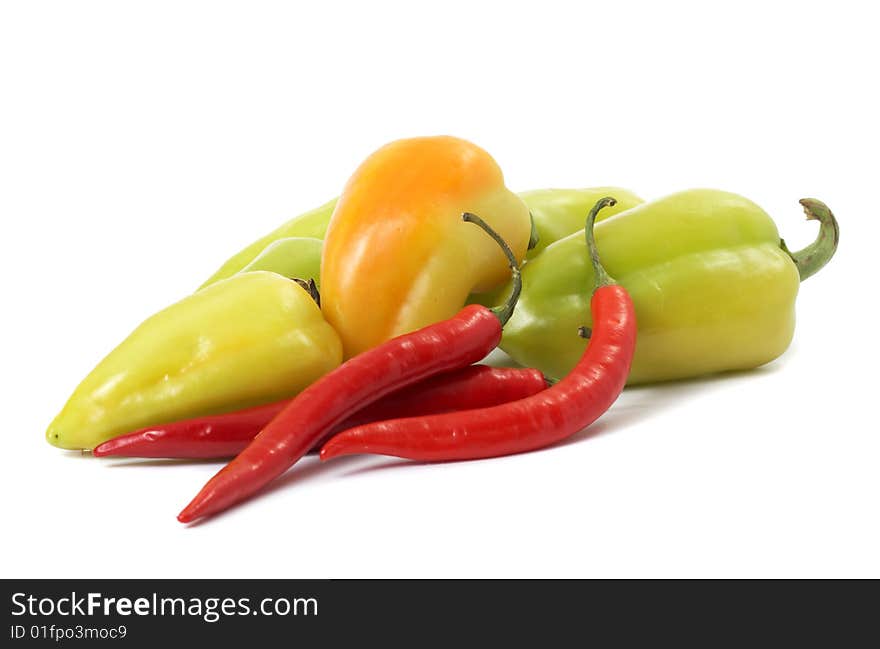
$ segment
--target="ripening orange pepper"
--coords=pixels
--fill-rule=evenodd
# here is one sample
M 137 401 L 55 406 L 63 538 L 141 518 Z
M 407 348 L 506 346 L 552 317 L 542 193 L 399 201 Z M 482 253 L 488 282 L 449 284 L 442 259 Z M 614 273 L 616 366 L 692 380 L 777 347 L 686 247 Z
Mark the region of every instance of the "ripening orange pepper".
M 489 291 L 506 281 L 510 275 L 508 264 L 497 243 L 461 219 L 463 211 L 477 214 L 502 236 L 521 262 L 530 242 L 531 224 L 528 209 L 522 199 L 506 188 L 500 168 L 489 154 L 469 141 L 447 136 L 402 139 L 382 147 L 364 161 L 349 180 L 332 215 L 326 235 L 321 262 L 321 301 L 325 319 L 335 328 L 342 340 L 346 359 L 390 339 L 452 316 L 464 305 L 470 293 Z

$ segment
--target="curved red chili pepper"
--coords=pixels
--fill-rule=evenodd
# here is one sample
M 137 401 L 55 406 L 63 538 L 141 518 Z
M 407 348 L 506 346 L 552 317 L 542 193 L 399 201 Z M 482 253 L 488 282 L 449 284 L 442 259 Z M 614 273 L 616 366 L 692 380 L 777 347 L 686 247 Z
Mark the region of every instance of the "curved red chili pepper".
M 510 264 L 514 281 L 512 294 L 503 306 L 491 309 L 478 305 L 466 306 L 452 318 L 394 338 L 349 360 L 314 383 L 298 395 L 267 425 L 241 453 L 211 479 L 178 516 L 178 520 L 185 523 L 219 512 L 251 496 L 288 469 L 337 424 L 353 413 L 387 394 L 433 375 L 470 365 L 481 359 L 500 342 L 502 327 L 512 312 L 521 288 L 521 280 L 516 260 L 508 245 L 479 217 L 465 213 L 462 220 L 478 224 L 502 246 Z
M 92 452 L 95 457 L 116 456 L 150 458 L 204 459 L 236 456 L 258 432 L 288 404 L 290 399 L 284 400 L 229 413 L 189 419 L 153 427 L 148 427 L 115 437 L 95 447 Z
M 407 388 L 394 392 L 371 404 L 344 420 L 310 450 L 316 451 L 329 436 L 355 426 L 396 417 L 424 416 L 457 410 L 486 407 L 527 397 L 546 388 L 546 379 L 537 369 L 499 368 L 482 365 L 473 365 L 428 378 Z M 282 401 L 224 414 L 190 419 L 143 429 L 119 436 L 97 446 L 92 452 L 96 457 L 117 456 L 151 458 L 203 459 L 233 457 L 243 450 L 269 421 L 282 411 L 292 399 Z
M 596 287 L 591 300 L 593 327 L 589 345 L 575 368 L 557 384 L 538 394 L 518 401 L 489 408 L 422 417 L 398 419 L 359 426 L 334 436 L 321 449 L 321 460 L 356 453 L 374 453 L 426 461 L 476 459 L 529 451 L 555 443 L 585 428 L 607 410 L 621 393 L 630 369 L 636 338 L 636 324 L 633 304 L 626 290 L 612 281 L 599 262 L 593 237 L 593 223 L 600 208 L 614 204 L 614 199 L 604 197 L 592 209 L 586 223 L 586 237 L 596 278 Z

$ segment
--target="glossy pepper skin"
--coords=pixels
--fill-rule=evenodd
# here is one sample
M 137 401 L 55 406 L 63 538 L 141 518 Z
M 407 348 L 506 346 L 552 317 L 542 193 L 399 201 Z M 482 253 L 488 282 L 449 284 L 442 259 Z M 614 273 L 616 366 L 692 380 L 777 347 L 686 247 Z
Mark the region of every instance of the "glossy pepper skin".
M 482 218 L 466 212 L 460 217 L 463 222 L 475 224 L 502 249 L 512 275 L 512 288 L 506 302 L 492 309 L 477 305 L 466 306 L 451 318 L 391 339 L 348 360 L 304 390 L 286 405 L 229 464 L 208 481 L 178 516 L 179 522 L 186 523 L 220 512 L 254 495 L 291 467 L 347 417 L 391 393 L 433 376 L 469 366 L 489 353 L 500 341 L 503 325 L 510 317 L 521 289 L 518 261 L 508 244 Z
M 321 253 L 323 245 L 322 239 L 301 237 L 289 237 L 277 240 L 268 245 L 260 254 L 238 272 L 242 273 L 258 270 L 270 271 L 291 279 L 314 280 L 319 283 Z
M 281 239 L 294 237 L 299 238 L 311 238 L 323 240 L 330 217 L 336 205 L 337 198 L 286 222 L 268 234 L 255 241 L 229 259 L 209 278 L 204 282 L 200 289 L 236 274 L 251 263 L 271 244 Z
M 434 376 L 386 396 L 350 416 L 328 434 L 362 424 L 396 417 L 417 416 L 489 406 L 516 400 L 538 393 L 547 387 L 545 379 L 537 370 L 472 365 L 461 369 Z M 233 457 L 245 449 L 257 434 L 286 407 L 290 399 L 224 414 L 189 419 L 158 426 L 149 427 L 113 438 L 92 449 L 95 457 L 116 456 L 168 458 L 216 458 Z
M 595 221 L 599 222 L 644 202 L 641 198 L 628 190 L 616 187 L 597 187 L 578 189 L 540 189 L 523 192 L 519 194 L 530 210 L 538 236 L 537 244 L 526 254 L 527 259 L 533 258 L 553 242 L 584 229 L 584 217 L 599 200 L 607 196 L 614 196 L 616 203 L 607 207 L 599 213 Z
M 597 220 L 601 220 L 643 202 L 638 196 L 625 189 L 612 187 L 577 189 L 540 189 L 523 192 L 519 194 L 533 216 L 537 240 L 525 257 L 530 258 L 551 243 L 582 228 L 582 217 L 602 196 L 611 195 L 619 197 L 617 205 L 606 209 Z M 257 268 L 277 272 L 289 277 L 296 276 L 307 278 L 302 275 L 291 275 L 286 272 L 287 267 L 309 266 L 313 263 L 319 268 L 321 261 L 313 262 L 309 250 L 299 251 L 294 244 L 284 244 L 284 257 L 278 242 L 290 238 L 323 239 L 338 198 L 322 206 L 295 218 L 248 246 L 231 258 L 210 278 L 204 283 L 203 287 L 237 273 Z M 302 254 L 308 258 L 300 262 L 296 260 Z
M 234 276 L 195 293 L 149 318 L 97 365 L 78 387 L 46 432 L 48 442 L 65 449 L 89 449 L 119 434 L 139 428 L 192 417 L 227 412 L 292 396 L 341 363 L 341 342 L 310 295 L 296 283 L 272 272 L 258 271 Z
M 682 192 L 622 212 L 595 225 L 595 238 L 606 269 L 629 291 L 635 306 L 640 331 L 628 383 L 655 382 L 760 366 L 783 354 L 792 339 L 795 321 L 795 300 L 801 280 L 830 260 L 836 246 L 839 230 L 832 214 L 823 203 L 808 198 L 802 201 L 809 217 L 820 220 L 820 239 L 806 250 L 790 254 L 782 243 L 773 220 L 758 205 L 736 194 L 699 188 Z M 501 346 L 516 362 L 539 369 L 554 379 L 567 375 L 582 355 L 587 342 L 567 335 L 581 324 L 588 305 L 582 287 L 592 280 L 582 233 L 575 233 L 550 245 L 523 267 L 523 292 L 513 316 L 505 328 Z
M 486 458 L 530 451 L 556 443 L 584 429 L 609 409 L 623 390 L 632 359 L 636 337 L 636 324 L 633 305 L 626 291 L 609 277 L 599 259 L 593 235 L 597 215 L 603 208 L 614 206 L 614 198 L 604 197 L 592 207 L 586 221 L 585 238 L 595 281 L 594 290 L 585 290 L 591 305 L 592 320 L 595 324 L 590 343 L 572 372 L 553 386 L 529 397 L 491 407 L 457 411 L 443 414 L 400 418 L 363 424 L 343 431 L 326 442 L 320 453 L 322 460 L 354 453 L 377 453 L 425 461 L 444 461 Z
M 331 218 L 324 244 L 321 267 L 322 310 L 343 341 L 344 355 L 348 359 L 389 339 L 452 317 L 464 305 L 469 293 L 487 291 L 505 282 L 510 276 L 507 261 L 498 246 L 480 230 L 462 222 L 462 212 L 478 214 L 509 244 L 519 261 L 524 257 L 532 230 L 527 205 L 505 186 L 500 168 L 486 152 L 470 142 L 447 136 L 402 139 L 384 146 L 366 159 L 350 178 Z

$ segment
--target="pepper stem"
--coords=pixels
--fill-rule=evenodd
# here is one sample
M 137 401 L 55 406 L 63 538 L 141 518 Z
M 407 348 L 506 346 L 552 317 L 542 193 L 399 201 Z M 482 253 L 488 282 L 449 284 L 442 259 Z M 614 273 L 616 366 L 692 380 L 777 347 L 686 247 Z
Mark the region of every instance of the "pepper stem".
M 533 250 L 537 246 L 540 241 L 540 236 L 537 230 L 533 215 L 530 210 L 529 214 L 530 222 L 530 236 L 528 244 L 527 250 Z
M 594 226 L 597 215 L 600 210 L 606 207 L 614 206 L 617 202 L 615 198 L 611 197 L 605 197 L 598 200 L 591 210 L 586 220 L 585 229 L 586 242 L 591 262 L 594 272 L 595 284 L 594 291 L 603 286 L 611 285 L 616 283 L 610 275 L 605 270 L 600 261 L 594 237 Z
M 307 280 L 299 278 L 292 278 L 293 281 L 306 291 L 319 307 L 321 306 L 320 295 L 316 282 L 313 278 Z
M 500 320 L 503 327 L 512 315 L 522 289 L 522 283 L 521 274 L 517 260 L 513 252 L 505 240 L 490 226 L 483 219 L 472 213 L 466 212 L 462 214 L 462 221 L 473 223 L 485 231 L 502 249 L 508 261 L 512 276 L 512 286 L 510 295 L 504 303 L 489 310 Z
M 820 199 L 804 198 L 799 201 L 803 207 L 807 220 L 818 220 L 820 224 L 819 233 L 816 240 L 805 248 L 795 252 L 789 251 L 784 241 L 780 238 L 780 246 L 793 260 L 798 270 L 801 282 L 817 272 L 834 256 L 839 240 L 839 226 L 831 210 Z

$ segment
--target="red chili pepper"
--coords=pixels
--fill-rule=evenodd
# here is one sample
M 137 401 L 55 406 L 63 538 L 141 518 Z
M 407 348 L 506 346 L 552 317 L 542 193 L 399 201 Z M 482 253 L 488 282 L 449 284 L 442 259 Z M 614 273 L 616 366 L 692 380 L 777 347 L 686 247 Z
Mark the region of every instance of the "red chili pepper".
M 596 280 L 596 287 L 591 300 L 593 326 L 589 345 L 575 368 L 556 385 L 536 395 L 514 402 L 483 409 L 373 423 L 348 430 L 330 439 L 321 450 L 321 460 L 356 453 L 374 453 L 427 461 L 473 459 L 497 456 L 529 451 L 555 443 L 585 428 L 607 410 L 621 393 L 630 369 L 636 338 L 636 324 L 633 304 L 626 290 L 612 281 L 599 262 L 593 235 L 593 224 L 599 210 L 616 202 L 611 198 L 604 198 L 593 207 L 586 223 L 586 237 Z
M 465 409 L 486 407 L 527 397 L 547 388 L 546 380 L 539 370 L 489 367 L 484 365 L 474 365 L 426 379 L 407 388 L 394 392 L 364 408 L 336 426 L 323 441 L 331 435 L 362 424 L 398 417 L 421 416 Z M 190 419 L 143 429 L 114 438 L 97 446 L 92 452 L 96 457 L 117 456 L 152 458 L 177 458 L 196 459 L 232 457 L 240 453 L 269 422 L 284 409 L 291 399 L 219 415 Z M 319 450 L 320 442 L 310 450 Z
M 185 523 L 219 512 L 251 496 L 287 470 L 334 427 L 348 416 L 389 393 L 436 374 L 467 366 L 481 359 L 500 342 L 503 325 L 511 315 L 521 288 L 521 280 L 515 257 L 507 244 L 480 217 L 465 213 L 462 220 L 478 224 L 502 246 L 510 264 L 514 282 L 510 298 L 504 305 L 491 309 L 478 305 L 466 306 L 452 318 L 397 337 L 352 358 L 311 385 L 293 399 L 254 439 L 240 454 L 210 480 L 178 516 L 178 520 Z

